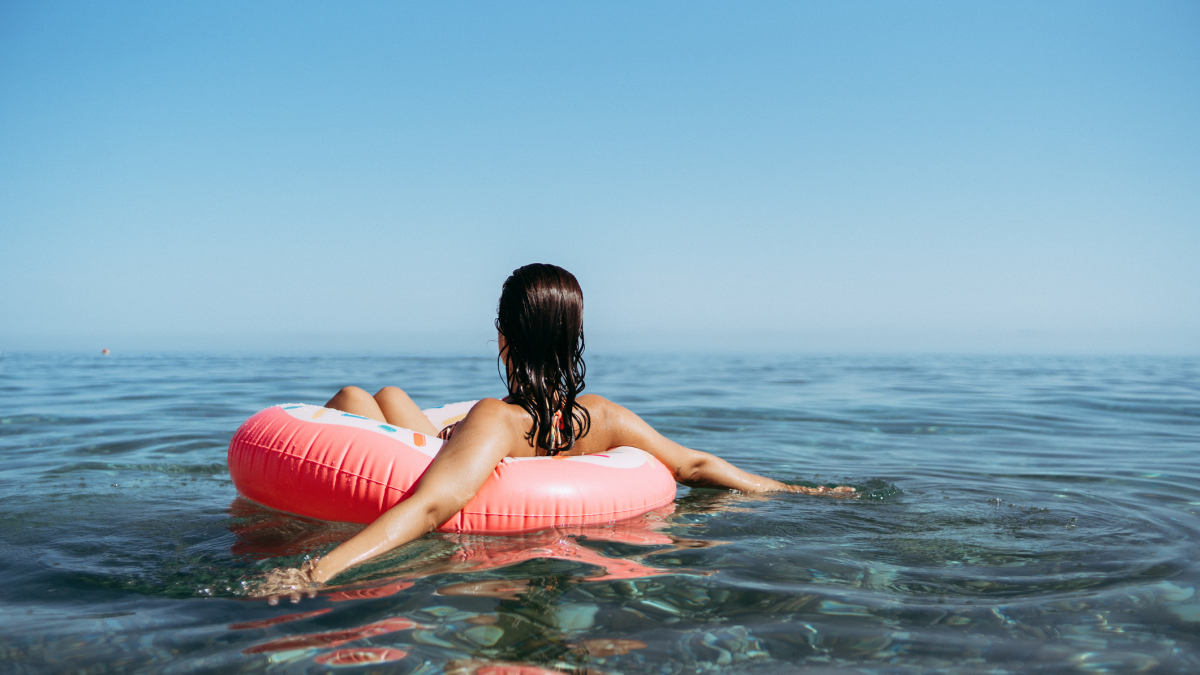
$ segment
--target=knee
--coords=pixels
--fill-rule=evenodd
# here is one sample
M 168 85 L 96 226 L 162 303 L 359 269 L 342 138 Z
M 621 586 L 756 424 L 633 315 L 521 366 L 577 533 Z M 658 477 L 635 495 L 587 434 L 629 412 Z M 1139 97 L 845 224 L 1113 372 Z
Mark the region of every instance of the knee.
M 401 388 L 394 386 L 385 386 L 375 394 L 375 399 L 402 398 L 408 398 L 408 395 Z
M 370 398 L 370 394 L 361 388 L 356 386 L 346 386 L 339 390 L 334 398 L 340 400 L 359 400 L 363 398 Z

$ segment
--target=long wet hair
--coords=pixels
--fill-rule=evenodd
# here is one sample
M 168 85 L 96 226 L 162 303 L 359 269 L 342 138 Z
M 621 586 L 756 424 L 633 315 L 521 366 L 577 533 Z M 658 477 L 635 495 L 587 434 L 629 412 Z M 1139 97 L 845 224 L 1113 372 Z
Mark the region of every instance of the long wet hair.
M 576 403 L 576 398 L 583 390 L 585 377 L 582 291 L 575 277 L 563 268 L 547 264 L 530 264 L 515 270 L 504 283 L 498 306 L 496 328 L 506 341 L 507 349 L 498 358 L 498 365 L 504 374 L 504 360 L 508 361 L 507 382 L 510 402 L 519 405 L 531 415 L 533 424 L 525 439 L 552 455 L 571 450 L 576 440 L 588 434 L 591 421 L 589 411 Z M 553 420 L 556 412 L 562 413 L 561 445 L 553 445 Z

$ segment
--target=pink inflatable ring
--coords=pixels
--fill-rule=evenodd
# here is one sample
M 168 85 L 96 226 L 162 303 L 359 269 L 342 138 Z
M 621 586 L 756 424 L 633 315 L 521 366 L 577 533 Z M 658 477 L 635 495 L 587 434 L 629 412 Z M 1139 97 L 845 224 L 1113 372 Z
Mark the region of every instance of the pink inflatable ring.
M 236 490 L 246 498 L 275 509 L 319 520 L 369 523 L 407 497 L 443 444 L 440 439 L 359 416 L 307 404 L 282 404 L 256 413 L 237 430 L 230 444 L 227 463 Z M 470 503 L 438 529 L 443 532 L 510 534 L 535 531 L 551 527 L 602 524 L 631 518 L 673 502 L 676 490 L 672 475 L 657 459 L 636 448 L 622 447 L 587 456 L 514 458 L 500 464 Z M 438 429 L 465 417 L 474 401 L 423 411 Z

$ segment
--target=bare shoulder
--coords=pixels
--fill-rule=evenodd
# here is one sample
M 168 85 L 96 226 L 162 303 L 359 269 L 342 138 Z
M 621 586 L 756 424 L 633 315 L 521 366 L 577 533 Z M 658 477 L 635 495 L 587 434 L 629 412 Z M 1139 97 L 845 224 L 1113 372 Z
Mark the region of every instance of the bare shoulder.
M 597 411 L 601 411 L 615 405 L 607 399 L 601 396 L 594 394 L 584 394 L 577 397 L 577 403 L 588 409 L 590 413 L 594 409 Z
M 586 454 L 619 446 L 630 446 L 639 448 L 651 454 L 677 473 L 677 469 L 686 463 L 695 452 L 676 443 L 661 435 L 635 413 L 620 405 L 598 396 L 580 396 L 580 403 L 589 410 L 592 420 L 591 432 L 581 440 Z
M 529 415 L 520 407 L 495 398 L 483 398 L 476 403 L 468 413 L 468 417 L 472 417 L 486 419 L 493 424 L 498 423 L 506 425 L 518 425 L 525 421 Z
M 467 443 L 484 444 L 499 443 L 506 448 L 505 452 L 511 456 L 524 456 L 528 454 L 529 448 L 525 438 L 530 422 L 528 414 L 520 406 L 509 404 L 496 398 L 485 398 L 476 403 L 461 422 L 461 427 L 454 432 L 452 439 L 463 438 Z
M 591 422 L 590 431 L 582 440 L 586 442 L 586 453 L 602 451 L 614 446 L 623 445 L 645 446 L 649 440 L 648 435 L 655 433 L 638 416 L 626 408 L 601 396 L 590 394 L 578 397 L 578 403 L 588 410 Z
M 587 410 L 592 420 L 593 426 L 605 426 L 612 421 L 622 419 L 620 418 L 629 412 L 624 407 L 596 394 L 584 394 L 577 398 L 577 403 Z
M 498 412 L 506 411 L 511 405 L 497 398 L 482 398 L 471 407 L 471 412 L 479 411 L 494 414 Z

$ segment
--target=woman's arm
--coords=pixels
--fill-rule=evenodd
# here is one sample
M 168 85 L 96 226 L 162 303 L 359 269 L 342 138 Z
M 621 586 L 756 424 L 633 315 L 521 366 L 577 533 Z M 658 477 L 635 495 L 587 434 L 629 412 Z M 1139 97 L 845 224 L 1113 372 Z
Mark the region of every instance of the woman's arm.
M 509 454 L 514 439 L 524 439 L 521 433 L 506 429 L 514 422 L 504 403 L 494 399 L 484 399 L 474 406 L 456 430 L 451 440 L 442 448 L 421 478 L 413 495 L 393 507 L 356 535 L 339 546 L 306 571 L 309 581 L 325 583 L 346 569 L 382 554 L 428 533 L 456 514 L 479 490 L 498 464 Z M 263 594 L 291 596 L 297 602 L 300 594 L 295 589 L 282 593 L 266 590 Z M 281 575 L 294 572 L 286 569 Z
M 638 416 L 622 406 L 596 396 L 588 396 L 587 406 L 589 410 L 602 409 L 601 421 L 600 430 L 609 446 L 627 445 L 643 449 L 661 461 L 673 474 L 676 480 L 684 485 L 700 487 L 723 487 L 745 492 L 789 491 L 836 496 L 848 496 L 856 491 L 852 487 L 842 486 L 832 489 L 825 487 L 811 488 L 789 485 L 744 471 L 724 460 L 708 453 L 688 448 L 666 438 Z

